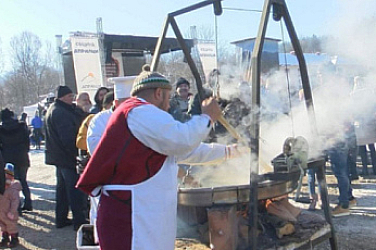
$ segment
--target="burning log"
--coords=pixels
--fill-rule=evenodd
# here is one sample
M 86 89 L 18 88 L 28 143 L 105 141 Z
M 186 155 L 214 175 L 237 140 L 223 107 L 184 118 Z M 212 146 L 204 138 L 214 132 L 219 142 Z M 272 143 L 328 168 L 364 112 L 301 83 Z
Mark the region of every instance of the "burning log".
M 277 199 L 270 200 L 272 199 L 266 201 L 266 206 L 265 204 L 266 210 L 267 212 L 287 221 L 292 222 L 296 222 L 298 217 L 301 212 L 302 211 L 298 208 L 294 207 L 293 205 L 289 203 L 288 199 L 286 197 L 279 200 Z
M 297 221 L 298 216 L 301 214 L 301 210 L 295 207 L 289 203 L 288 199 L 285 195 L 284 197 L 277 199 L 269 199 L 265 201 L 265 206 L 266 212 L 270 215 L 265 215 L 269 223 L 274 227 L 278 239 L 280 239 L 284 236 L 293 234 L 296 230 L 294 225 Z

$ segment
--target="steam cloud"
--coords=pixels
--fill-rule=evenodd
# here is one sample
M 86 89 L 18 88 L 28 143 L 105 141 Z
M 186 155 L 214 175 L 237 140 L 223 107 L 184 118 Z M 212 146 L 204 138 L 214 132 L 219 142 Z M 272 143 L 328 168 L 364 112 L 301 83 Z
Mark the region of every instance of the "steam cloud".
M 369 124 L 375 135 L 376 133 L 376 114 L 376 97 L 375 93 L 376 85 L 376 47 L 373 43 L 376 39 L 376 17 L 373 12 L 376 8 L 376 1 L 357 1 L 344 0 L 338 12 L 333 14 L 333 19 L 329 26 L 330 36 L 333 42 L 328 44 L 326 50 L 330 56 L 333 56 L 331 61 L 323 65 L 308 65 L 317 127 L 318 136 L 313 134 L 304 101 L 299 100 L 300 77 L 296 68 L 289 69 L 289 83 L 283 68 L 262 80 L 266 91 L 261 100 L 262 104 L 261 112 L 270 116 L 262 115 L 260 142 L 260 159 L 268 164 L 277 155 L 282 152 L 283 141 L 288 137 L 301 135 L 308 140 L 310 147 L 310 157 L 315 158 L 322 154 L 323 150 L 333 147 L 338 142 L 344 140 L 349 124 L 355 124 L 359 136 L 360 131 L 358 126 Z M 220 166 L 205 168 L 198 168 L 195 172 L 205 186 L 249 184 L 250 162 L 249 156 L 238 159 L 230 161 Z M 225 98 L 239 94 L 238 85 L 242 75 L 232 67 L 221 67 L 221 95 Z M 361 75 L 363 82 L 354 88 L 354 77 Z M 223 79 L 227 72 L 240 75 L 231 79 Z M 271 171 L 270 168 L 260 169 L 260 173 Z M 288 83 L 290 87 L 291 107 L 289 100 Z

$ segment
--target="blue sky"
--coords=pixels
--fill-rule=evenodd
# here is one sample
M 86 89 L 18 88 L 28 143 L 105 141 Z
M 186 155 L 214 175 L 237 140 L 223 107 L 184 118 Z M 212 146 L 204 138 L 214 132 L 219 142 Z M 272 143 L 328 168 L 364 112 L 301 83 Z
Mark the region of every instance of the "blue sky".
M 96 17 L 102 17 L 104 33 L 117 34 L 159 36 L 165 18 L 168 13 L 199 2 L 199 0 L 115 0 L 93 0 L 89 1 L 85 0 L 0 0 L 0 21 L 1 25 L 0 36 L 2 43 L 3 53 L 7 54 L 7 49 L 11 37 L 17 35 L 26 30 L 38 35 L 43 41 L 50 40 L 54 45 L 56 33 L 62 35 L 65 41 L 71 31 L 83 31 L 96 32 Z M 287 0 L 289 11 L 299 37 L 308 36 L 315 34 L 320 36 L 334 32 L 330 27 L 334 20 L 340 20 L 339 15 L 343 14 L 346 9 L 354 10 L 354 6 L 366 5 L 361 10 L 366 13 L 356 13 L 361 17 L 375 10 L 376 0 Z M 219 39 L 229 42 L 249 37 L 256 37 L 261 14 L 256 12 L 244 12 L 224 10 L 223 15 L 218 18 L 218 25 Z M 187 33 L 190 26 L 194 25 L 198 27 L 214 27 L 213 11 L 211 7 L 206 8 L 177 18 L 177 22 L 183 34 Z M 223 0 L 223 7 L 262 10 L 264 0 Z M 279 25 L 271 20 L 266 36 L 282 39 Z
M 70 31 L 96 31 L 96 17 L 102 17 L 104 31 L 107 33 L 141 35 L 151 35 L 158 36 L 160 32 L 166 14 L 189 5 L 199 2 L 191 0 L 161 0 L 153 1 L 149 0 L 125 1 L 112 0 L 108 1 L 94 0 L 90 1 L 70 0 L 35 0 L 31 1 L 21 0 L 1 0 L 0 19 L 2 25 L 0 36 L 4 43 L 14 35 L 26 30 L 33 32 L 43 39 L 54 40 L 54 34 L 61 34 L 66 38 Z M 309 36 L 313 34 L 324 34 L 323 25 L 329 18 L 336 5 L 336 0 L 305 1 L 301 0 L 288 0 L 287 4 L 299 35 Z M 218 18 L 219 32 L 230 40 L 234 40 L 256 35 L 261 13 L 232 11 L 225 10 L 223 16 Z M 212 7 L 208 7 L 177 18 L 178 23 L 184 34 L 188 29 L 192 25 L 209 27 L 213 25 Z M 223 0 L 223 6 L 227 7 L 262 10 L 263 0 Z M 279 30 L 277 29 L 272 32 L 275 37 L 279 37 Z

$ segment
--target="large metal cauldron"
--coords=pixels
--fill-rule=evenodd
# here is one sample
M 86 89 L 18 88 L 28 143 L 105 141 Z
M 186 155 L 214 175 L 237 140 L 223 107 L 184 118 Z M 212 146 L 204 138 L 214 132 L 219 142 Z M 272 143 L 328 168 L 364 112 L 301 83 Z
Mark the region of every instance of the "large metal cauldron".
M 178 195 L 178 204 L 188 206 L 198 206 L 209 207 L 213 205 L 234 204 L 247 202 L 249 201 L 250 185 L 240 185 L 238 186 L 226 186 L 206 188 L 179 188 Z M 258 199 L 260 200 L 278 197 L 289 193 L 293 191 L 297 188 L 300 174 L 299 170 L 291 173 L 271 173 L 263 175 L 260 175 L 261 180 L 258 184 Z

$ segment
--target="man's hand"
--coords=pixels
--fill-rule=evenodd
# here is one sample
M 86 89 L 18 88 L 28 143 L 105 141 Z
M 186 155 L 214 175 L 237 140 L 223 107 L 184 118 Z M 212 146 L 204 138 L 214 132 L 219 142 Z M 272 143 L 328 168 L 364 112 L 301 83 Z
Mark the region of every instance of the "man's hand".
M 221 116 L 222 112 L 217 102 L 214 98 L 210 97 L 211 98 L 205 99 L 202 103 L 202 113 L 207 115 L 210 116 L 211 121 L 213 122 L 217 121 L 220 116 Z

